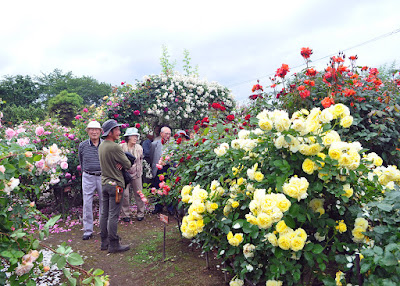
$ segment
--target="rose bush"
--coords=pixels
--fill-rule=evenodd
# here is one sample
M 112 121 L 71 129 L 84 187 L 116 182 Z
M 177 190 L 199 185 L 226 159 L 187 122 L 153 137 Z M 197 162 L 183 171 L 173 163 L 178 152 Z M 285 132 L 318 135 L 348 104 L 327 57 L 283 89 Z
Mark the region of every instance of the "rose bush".
M 214 102 L 219 102 L 225 109 L 230 110 L 234 107 L 234 101 L 229 90 L 215 82 L 210 83 L 195 76 L 187 76 L 176 73 L 172 74 L 165 74 L 145 76 L 142 81 L 135 84 L 121 83 L 121 87 L 113 87 L 113 91 L 110 97 L 106 97 L 104 107 L 108 118 L 112 118 L 123 123 L 146 123 L 152 126 L 157 125 L 167 125 L 173 128 L 183 129 L 193 125 L 196 120 L 205 116 L 210 104 Z
M 52 263 L 57 264 L 58 268 L 63 270 L 64 274 L 71 285 L 76 285 L 78 280 L 85 284 L 108 285 L 108 277 L 103 275 L 103 271 L 99 269 L 95 271 L 85 271 L 78 267 L 84 263 L 79 254 L 73 252 L 65 243 L 54 250 L 42 243 L 44 236 L 49 234 L 49 227 L 53 226 L 59 219 L 60 215 L 53 217 L 43 226 L 39 225 L 39 220 L 48 219 L 36 209 L 35 199 L 40 196 L 50 186 L 58 183 L 63 173 L 68 167 L 67 159 L 68 149 L 60 148 L 55 144 L 45 147 L 50 137 L 46 132 L 52 133 L 46 125 L 47 132 L 42 126 L 33 127 L 37 135 L 31 135 L 22 125 L 15 129 L 9 128 L 4 130 L 5 136 L 0 141 L 0 251 L 1 258 L 0 269 L 0 284 L 4 286 L 7 281 L 11 285 L 36 285 L 35 278 L 49 270 L 49 266 L 42 264 L 43 255 L 39 249 L 44 248 L 51 249 L 55 253 L 52 259 Z M 32 229 L 39 229 L 34 233 Z M 38 148 L 35 144 L 42 147 Z
M 282 73 L 282 68 L 278 69 L 272 83 L 273 92 L 266 92 L 255 98 L 258 106 L 273 102 L 277 103 L 291 114 L 296 110 L 303 108 L 310 109 L 314 107 L 326 108 L 335 103 L 342 103 L 349 107 L 354 118 L 350 128 L 339 131 L 340 135 L 347 141 L 359 141 L 363 147 L 367 148 L 381 156 L 386 162 L 399 166 L 400 162 L 400 129 L 397 123 L 400 118 L 400 75 L 398 70 L 392 70 L 381 76 L 379 69 L 363 66 L 357 66 L 357 56 L 348 57 L 349 64 L 346 65 L 346 58 L 344 54 L 340 54 L 331 58 L 327 68 L 319 72 L 313 67 L 309 67 L 312 50 L 308 48 L 303 48 L 301 53 L 307 64 L 306 68 L 290 77 L 286 73 Z
M 212 116 L 194 128 L 198 131 L 194 140 L 176 144 L 171 160 L 178 163 L 172 180 L 176 185 L 176 200 L 181 199 L 181 205 L 187 207 L 187 215 L 183 218 L 181 229 L 183 235 L 202 244 L 205 251 L 215 250 L 225 263 L 226 269 L 237 275 L 236 279 L 257 282 L 296 284 L 309 284 L 318 281 L 328 284 L 343 281 L 355 283 L 357 279 L 354 263 L 343 264 L 343 259 L 353 262 L 358 253 L 370 249 L 374 242 L 368 232 L 379 226 L 379 222 L 369 219 L 366 204 L 371 202 L 378 201 L 398 188 L 396 182 L 400 181 L 400 171 L 394 166 L 382 166 L 383 161 L 375 152 L 368 152 L 358 141 L 344 142 L 336 129 L 350 128 L 352 116 L 348 107 L 342 104 L 335 104 L 323 110 L 316 108 L 294 112 L 291 117 L 283 110 L 263 111 L 255 116 L 238 114 L 233 122 L 223 116 L 224 121 Z M 398 261 L 390 273 L 398 278 Z

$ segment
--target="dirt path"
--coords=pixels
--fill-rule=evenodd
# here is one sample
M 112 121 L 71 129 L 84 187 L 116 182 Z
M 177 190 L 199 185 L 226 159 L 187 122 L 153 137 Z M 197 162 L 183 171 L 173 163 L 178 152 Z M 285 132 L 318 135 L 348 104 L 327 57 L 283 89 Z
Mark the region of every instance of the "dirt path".
M 190 241 L 180 236 L 176 221 L 170 216 L 170 222 L 167 226 L 166 245 L 166 262 L 163 262 L 163 224 L 156 215 L 148 214 L 141 223 L 135 220 L 130 223 L 121 222 L 118 227 L 118 232 L 122 239 L 122 244 L 131 244 L 131 249 L 124 253 L 110 254 L 105 251 L 100 251 L 100 237 L 98 233 L 99 229 L 95 226 L 95 234 L 93 238 L 87 241 L 82 240 L 81 225 L 74 226 L 69 232 L 51 234 L 45 243 L 55 247 L 65 241 L 72 246 L 73 250 L 81 254 L 85 259 L 84 269 L 101 268 L 110 276 L 110 285 L 115 286 L 144 286 L 161 285 L 165 286 L 186 285 L 210 286 L 227 285 L 217 260 L 210 255 L 209 263 L 211 268 L 206 269 L 206 260 L 200 251 L 189 246 Z

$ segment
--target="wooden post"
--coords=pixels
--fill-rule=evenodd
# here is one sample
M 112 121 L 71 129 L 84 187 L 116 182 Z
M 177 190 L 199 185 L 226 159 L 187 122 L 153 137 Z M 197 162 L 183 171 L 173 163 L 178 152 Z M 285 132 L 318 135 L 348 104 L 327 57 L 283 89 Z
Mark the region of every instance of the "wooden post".
M 160 215 L 160 219 L 164 224 L 164 228 L 163 245 L 163 262 L 165 262 L 166 256 L 165 252 L 166 248 L 166 226 L 168 223 L 168 216 L 161 214 Z
M 205 252 L 206 266 L 207 269 L 210 269 L 209 260 L 209 252 L 207 252 L 209 251 Z

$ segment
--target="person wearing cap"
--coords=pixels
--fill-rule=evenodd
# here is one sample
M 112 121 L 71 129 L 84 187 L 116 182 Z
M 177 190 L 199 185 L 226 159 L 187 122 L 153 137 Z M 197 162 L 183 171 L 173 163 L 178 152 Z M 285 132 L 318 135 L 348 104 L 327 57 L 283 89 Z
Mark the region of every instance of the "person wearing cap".
M 144 203 L 141 199 L 137 191 L 142 191 L 142 185 L 143 163 L 143 151 L 142 147 L 138 142 L 140 135 L 137 128 L 128 128 L 124 136 L 126 142 L 121 144 L 121 146 L 124 152 L 129 152 L 136 158 L 135 162 L 128 171 L 132 178 L 131 182 L 128 185 L 123 195 L 121 211 L 120 215 L 125 223 L 130 221 L 130 204 L 129 191 L 132 190 L 136 202 L 137 208 L 137 220 L 141 222 L 144 218 Z
M 130 249 L 130 245 L 121 245 L 119 236 L 117 234 L 117 229 L 121 204 L 119 200 L 120 194 L 128 190 L 124 190 L 125 184 L 122 169 L 129 170 L 132 164 L 125 154 L 120 145 L 115 142 L 119 137 L 121 133 L 120 128 L 122 124 L 118 124 L 115 120 L 110 119 L 102 124 L 104 142 L 103 141 L 99 148 L 99 157 L 102 173 L 101 177 L 102 191 L 102 196 L 103 202 L 100 222 L 101 236 L 101 250 L 108 250 L 108 252 L 113 253 L 126 251 Z
M 102 206 L 101 168 L 98 153 L 98 148 L 102 141 L 100 137 L 102 129 L 99 122 L 95 121 L 90 121 L 85 130 L 88 133 L 89 139 L 83 141 L 79 144 L 78 151 L 79 162 L 82 170 L 82 183 L 83 205 L 83 229 L 84 231 L 82 239 L 87 240 L 93 236 L 93 199 L 96 192 L 98 194 L 99 202 L 99 211 L 98 218 L 100 215 Z

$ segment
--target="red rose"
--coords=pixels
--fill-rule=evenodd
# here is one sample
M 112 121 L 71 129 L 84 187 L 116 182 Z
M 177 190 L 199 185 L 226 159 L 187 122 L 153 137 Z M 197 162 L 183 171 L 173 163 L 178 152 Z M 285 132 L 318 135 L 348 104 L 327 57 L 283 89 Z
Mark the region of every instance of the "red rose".
M 202 143 L 203 143 L 208 139 L 204 138 L 202 139 Z
M 186 158 L 186 160 L 190 160 L 191 159 L 191 155 L 189 154 Z
M 139 123 L 136 123 L 135 126 L 138 130 L 141 126 Z
M 314 53 L 311 51 L 313 50 L 308 47 L 307 48 L 303 47 L 302 49 L 301 47 L 301 54 L 304 59 L 305 59 L 309 58 L 312 53 Z
M 135 110 L 134 113 L 134 115 L 138 116 L 139 114 L 140 116 L 140 111 L 139 110 Z
M 182 138 L 178 138 L 176 141 L 177 144 L 180 144 L 182 142 Z
M 221 106 L 220 109 L 221 111 L 225 111 L 227 109 L 223 106 Z
M 175 181 L 175 183 L 178 183 L 180 180 L 182 178 L 178 176 Z
M 229 121 L 233 121 L 235 117 L 233 116 L 235 115 L 229 115 L 225 118 Z
M 204 117 L 201 122 L 204 123 L 209 123 L 209 118 L 208 117 Z
M 165 178 L 163 174 L 161 174 L 160 176 L 159 174 L 159 179 L 160 181 L 164 181 Z
M 324 108 L 328 108 L 329 107 L 333 104 L 335 103 L 333 99 L 334 98 L 326 97 L 321 101 L 321 103 Z
M 122 82 L 121 81 L 121 85 L 124 85 L 126 83 Z
M 249 114 L 245 116 L 245 120 L 249 120 L 251 117 L 251 115 Z
M 224 128 L 225 132 L 229 133 L 227 132 L 229 132 L 229 128 L 225 128 L 225 130 Z
M 199 142 L 196 142 L 194 145 L 196 148 L 199 144 Z
M 247 122 L 243 122 L 243 126 L 247 126 L 248 123 Z
M 181 157 L 179 161 L 182 163 L 183 161 L 184 163 L 184 157 Z
M 193 128 L 193 129 L 196 133 L 197 131 L 198 133 L 199 127 L 198 125 L 194 125 Z

